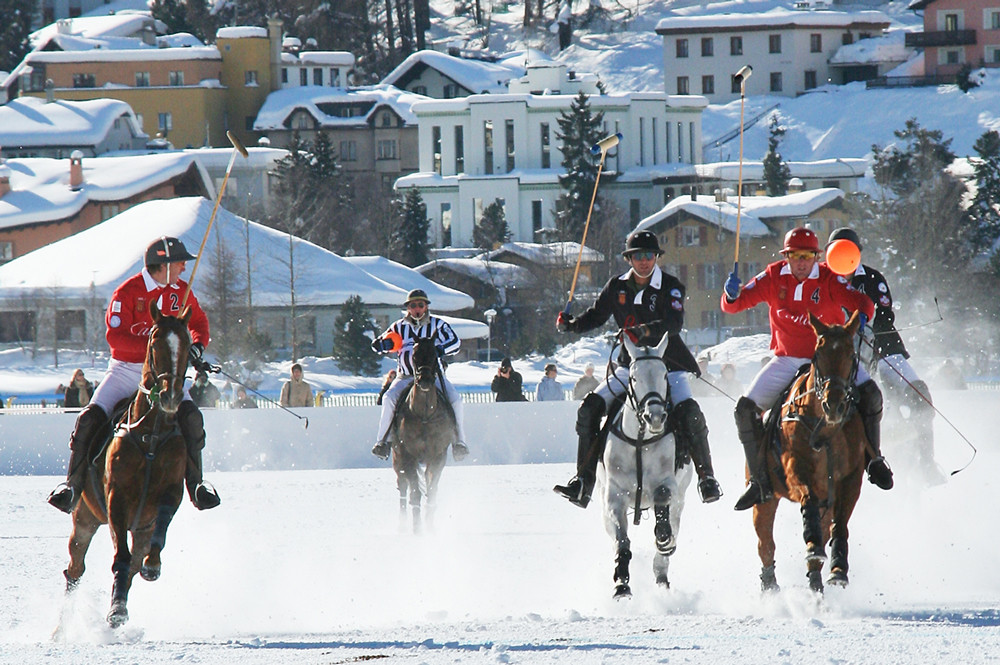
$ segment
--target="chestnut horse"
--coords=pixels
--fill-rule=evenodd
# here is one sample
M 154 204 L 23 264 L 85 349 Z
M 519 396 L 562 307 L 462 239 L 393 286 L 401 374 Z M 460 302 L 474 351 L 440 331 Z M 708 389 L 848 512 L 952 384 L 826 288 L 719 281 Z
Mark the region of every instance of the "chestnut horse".
M 825 544 L 830 539 L 831 551 L 829 585 L 847 586 L 848 580 L 848 523 L 860 494 L 864 472 L 866 437 L 861 419 L 854 404 L 854 384 L 857 368 L 855 341 L 859 327 L 859 319 L 856 311 L 845 325 L 826 325 L 810 314 L 810 322 L 817 335 L 817 345 L 808 374 L 802 374 L 793 383 L 789 394 L 780 411 L 780 468 L 776 468 L 771 447 L 766 445 L 774 499 L 754 507 L 753 520 L 758 539 L 758 552 L 762 565 L 762 590 L 778 591 L 774 568 L 775 546 L 773 528 L 776 510 L 781 497 L 800 504 L 807 555 L 807 575 L 811 590 L 823 592 L 822 569 L 826 559 Z
M 187 450 L 175 416 L 184 395 L 184 383 L 191 341 L 187 325 L 192 312 L 187 306 L 179 318 L 162 315 L 153 302 L 149 308 L 154 324 L 151 330 L 139 390 L 104 453 L 105 463 L 94 467 L 86 483 L 82 497 L 73 513 L 73 527 L 69 544 L 70 562 L 65 572 L 67 594 L 76 588 L 85 569 L 84 560 L 93 536 L 101 524 L 109 523 L 114 550 L 112 602 L 107 621 L 116 629 L 128 620 L 127 599 L 132 580 L 137 571 L 148 581 L 158 580 L 161 570 L 160 554 L 164 546 L 167 528 L 183 497 Z M 130 532 L 132 539 L 131 552 L 127 543 Z
M 400 518 L 404 519 L 406 515 L 407 495 L 411 506 L 414 532 L 421 531 L 421 499 L 426 496 L 428 509 L 427 520 L 432 521 L 437 489 L 446 460 L 449 445 L 458 439 L 454 414 L 442 391 L 438 390 L 440 366 L 435 346 L 432 338 L 419 338 L 415 341 L 413 356 L 414 380 L 408 392 L 397 408 L 393 445 L 393 467 L 397 475 L 397 485 L 400 495 Z

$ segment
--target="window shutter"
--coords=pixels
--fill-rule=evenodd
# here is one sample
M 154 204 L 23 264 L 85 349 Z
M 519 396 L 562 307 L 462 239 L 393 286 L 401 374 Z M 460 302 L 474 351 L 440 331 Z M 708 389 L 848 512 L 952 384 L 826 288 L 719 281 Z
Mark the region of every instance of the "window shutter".
M 698 288 L 701 290 L 705 290 L 706 286 L 706 266 L 703 264 L 697 264 L 696 268 L 698 273 Z

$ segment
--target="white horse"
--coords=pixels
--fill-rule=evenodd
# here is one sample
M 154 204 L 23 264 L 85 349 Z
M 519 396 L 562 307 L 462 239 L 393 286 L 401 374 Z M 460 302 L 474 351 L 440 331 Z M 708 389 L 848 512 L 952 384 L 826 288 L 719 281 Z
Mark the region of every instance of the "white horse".
M 603 468 L 599 473 L 603 486 L 605 528 L 616 541 L 615 599 L 631 597 L 629 583 L 630 541 L 628 535 L 628 510 L 634 510 L 634 524 L 638 525 L 642 510 L 652 507 L 655 520 L 654 532 L 656 545 L 653 568 L 657 584 L 669 589 L 668 575 L 669 557 L 675 550 L 684 497 L 692 478 L 692 464 L 687 464 L 675 472 L 675 438 L 669 427 L 669 388 L 666 365 L 663 358 L 669 338 L 665 334 L 656 347 L 637 347 L 623 334 L 624 343 L 631 359 L 625 404 L 611 425 L 603 458 Z

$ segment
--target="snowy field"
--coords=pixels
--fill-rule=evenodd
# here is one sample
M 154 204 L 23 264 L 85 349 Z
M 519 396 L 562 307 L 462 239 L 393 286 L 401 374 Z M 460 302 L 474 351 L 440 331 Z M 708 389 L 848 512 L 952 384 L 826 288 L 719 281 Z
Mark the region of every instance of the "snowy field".
M 742 459 L 727 398 L 705 398 L 718 477 L 726 494 L 717 504 L 702 505 L 691 488 L 666 591 L 655 586 L 651 570 L 653 538 L 649 519 L 633 529 L 632 601 L 612 601 L 613 544 L 603 531 L 599 504 L 582 511 L 552 494 L 550 486 L 571 476 L 572 404 L 472 405 L 474 458 L 503 459 L 510 451 L 489 452 L 483 448 L 559 439 L 552 463 L 484 464 L 475 460 L 446 468 L 434 532 L 416 536 L 398 521 L 394 476 L 388 465 L 367 455 L 372 423 L 359 418 L 342 426 L 330 421 L 334 408 L 313 416 L 309 436 L 327 435 L 329 446 L 349 446 L 368 468 L 316 469 L 285 471 L 209 471 L 225 502 L 216 510 L 198 514 L 186 500 L 170 528 L 161 581 L 149 583 L 136 578 L 130 599 L 131 622 L 114 633 L 103 623 L 110 601 L 111 544 L 106 528 L 95 538 L 79 593 L 68 603 L 62 595 L 69 519 L 43 502 L 56 476 L 0 476 L 4 505 L 0 541 L 0 662 L 27 665 L 58 663 L 328 664 L 373 661 L 392 663 L 916 663 L 982 663 L 1000 660 L 1000 580 L 995 565 L 997 539 L 990 511 L 1000 500 L 997 393 L 937 391 L 936 404 L 980 450 L 973 464 L 941 486 L 924 487 L 907 464 L 907 451 L 899 442 L 884 445 L 898 477 L 896 489 L 884 493 L 866 483 L 851 526 L 851 585 L 817 598 L 807 590 L 799 512 L 787 502 L 779 513 L 777 573 L 782 592 L 762 598 L 751 515 L 731 510 L 742 488 Z M 938 459 L 947 471 L 964 465 L 972 451 L 939 417 L 937 421 Z M 32 439 L 30 421 L 57 416 L 5 416 L 2 436 Z M 209 450 L 229 448 L 218 417 L 209 413 Z M 261 410 L 295 439 L 301 427 L 288 413 Z M 497 406 L 526 408 L 522 415 L 506 412 L 487 425 L 484 410 Z M 245 430 L 242 437 L 250 448 L 255 434 Z M 564 435 L 547 434 L 554 420 Z M 59 625 L 64 638 L 51 639 Z

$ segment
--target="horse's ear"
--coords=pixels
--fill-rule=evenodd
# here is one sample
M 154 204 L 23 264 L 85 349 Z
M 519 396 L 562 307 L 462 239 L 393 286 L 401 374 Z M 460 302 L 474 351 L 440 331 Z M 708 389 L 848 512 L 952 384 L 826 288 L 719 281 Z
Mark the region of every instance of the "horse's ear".
M 810 311 L 809 316 L 810 324 L 814 330 L 817 336 L 821 336 L 828 330 L 828 326 L 825 324 Z
M 186 324 L 190 319 L 193 313 L 191 305 L 186 305 L 180 315 L 180 320 Z
M 636 345 L 632 341 L 629 335 L 623 330 L 621 333 L 621 337 L 626 350 L 631 358 L 635 358 L 637 354 L 637 349 Z
M 855 310 L 845 325 L 848 333 L 852 336 L 856 334 L 860 325 L 860 310 Z
M 158 323 L 162 317 L 159 309 L 155 301 L 150 303 L 150 312 L 153 323 Z
M 669 332 L 665 332 L 658 344 L 656 348 L 656 355 L 663 357 L 666 351 L 667 347 L 669 343 Z

